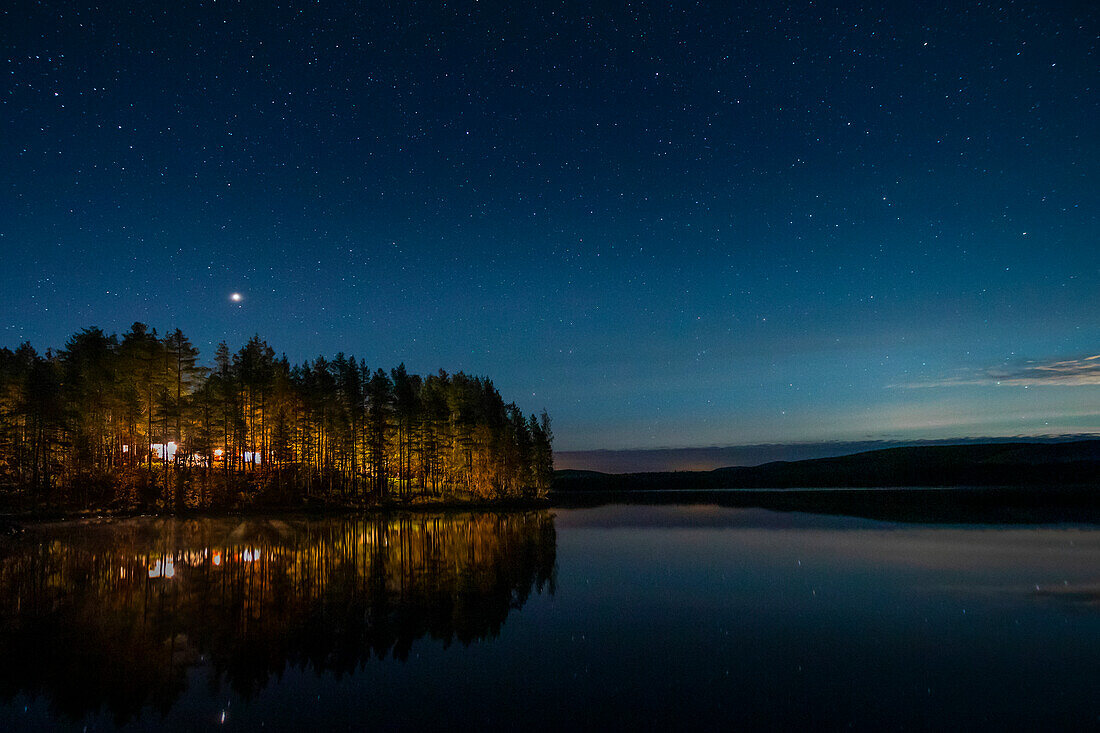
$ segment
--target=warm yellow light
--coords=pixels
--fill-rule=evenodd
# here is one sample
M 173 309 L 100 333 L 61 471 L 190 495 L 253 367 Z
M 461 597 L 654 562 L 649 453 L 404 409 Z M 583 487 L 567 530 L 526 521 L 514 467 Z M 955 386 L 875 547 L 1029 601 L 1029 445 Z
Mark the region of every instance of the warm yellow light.
M 224 450 L 220 448 L 214 450 L 214 455 L 219 458 L 221 458 L 224 454 Z

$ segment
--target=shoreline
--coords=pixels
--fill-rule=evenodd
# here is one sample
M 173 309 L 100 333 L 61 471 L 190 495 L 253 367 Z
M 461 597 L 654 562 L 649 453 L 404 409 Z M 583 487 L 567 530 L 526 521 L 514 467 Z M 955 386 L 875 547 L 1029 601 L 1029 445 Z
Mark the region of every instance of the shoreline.
M 0 536 L 18 534 L 22 527 L 64 522 L 121 520 L 137 518 L 178 519 L 278 517 L 295 515 L 317 518 L 398 513 L 426 513 L 507 512 L 623 506 L 690 505 L 848 516 L 906 523 L 970 523 L 1014 524 L 1080 522 L 1100 525 L 1100 486 L 1089 484 L 1037 486 L 934 486 L 678 489 L 615 489 L 579 491 L 559 490 L 542 499 L 488 501 L 392 502 L 364 505 L 333 504 L 261 506 L 227 509 L 201 509 L 176 511 L 109 510 L 0 511 Z
M 848 516 L 908 523 L 1052 523 L 1071 522 L 1100 523 L 1100 486 L 1091 483 L 1054 485 L 863 487 L 741 488 L 659 489 L 558 491 L 550 493 L 554 506 L 560 508 L 586 508 L 614 505 L 656 506 L 665 505 L 711 505 L 720 507 Z
M 526 511 L 552 508 L 551 499 L 541 499 L 488 501 L 393 502 L 365 505 L 318 504 L 314 505 L 278 505 L 220 509 L 200 509 L 177 511 L 168 510 L 116 509 L 89 509 L 37 511 L 12 511 L 0 509 L 0 536 L 4 536 L 6 528 L 85 520 L 108 520 L 140 518 L 168 518 L 191 519 L 237 517 L 283 516 L 292 515 L 321 517 L 400 512 L 446 513 L 506 511 Z

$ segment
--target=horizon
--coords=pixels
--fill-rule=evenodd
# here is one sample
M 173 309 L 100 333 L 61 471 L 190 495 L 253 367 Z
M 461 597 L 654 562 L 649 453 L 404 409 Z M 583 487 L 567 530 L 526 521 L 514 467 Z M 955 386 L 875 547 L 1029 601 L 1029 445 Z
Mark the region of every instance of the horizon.
M 180 327 L 209 361 L 221 339 L 235 349 L 256 332 L 294 363 L 342 352 L 379 366 L 486 376 L 526 413 L 550 412 L 559 453 L 771 444 L 797 445 L 1100 432 L 1100 247 L 1096 247 L 1100 154 L 1097 36 L 1100 9 L 1032 3 L 929 15 L 914 7 L 869 9 L 853 2 L 822 8 L 641 6 L 565 8 L 536 4 L 375 10 L 318 4 L 258 13 L 246 7 L 36 7 L 8 18 L 0 155 L 0 346 L 60 347 L 82 327 L 122 334 L 135 320 L 165 332 Z
M 910 447 L 1011 444 L 1015 443 L 1044 444 L 1100 440 L 1100 433 L 1018 436 L 973 436 L 943 439 L 838 441 L 791 443 L 767 443 L 721 446 L 608 450 L 555 451 L 555 470 L 595 471 L 603 473 L 634 473 L 690 471 L 707 471 L 724 468 L 757 466 L 779 461 L 789 462 L 843 456 L 883 449 Z
M 556 449 L 557 470 L 594 470 L 613 473 L 624 473 L 652 471 L 709 470 L 737 465 L 752 466 L 775 460 L 798 460 L 837 456 L 879 448 L 927 445 L 972 444 L 1014 442 L 1060 442 L 1100 437 L 1099 429 L 1095 432 L 1041 432 L 978 436 L 970 435 L 952 435 L 941 437 L 886 435 L 878 436 L 866 435 L 861 438 L 782 441 L 778 440 L 706 445 L 664 445 L 637 447 L 601 447 Z M 321 354 L 299 360 L 290 359 L 285 351 L 276 350 L 277 358 L 288 360 L 291 366 L 304 365 L 318 356 L 330 359 L 337 354 Z M 59 352 L 64 345 L 52 345 L 41 349 L 29 340 L 22 343 L 31 345 L 41 354 Z M 214 364 L 212 357 L 204 359 L 200 350 L 198 364 L 210 367 Z M 743 463 L 728 463 L 722 456 L 737 456 Z M 1057 385 L 1062 373 L 1057 372 L 1050 383 Z M 491 374 L 470 374 L 475 377 L 493 379 Z M 103 331 L 109 337 L 121 337 L 121 333 Z M 160 333 L 153 325 L 146 324 L 152 333 Z M 100 327 L 92 325 L 80 330 L 92 330 Z M 423 374 L 434 374 L 446 368 L 441 368 Z M 167 327 L 162 334 L 167 335 L 172 329 Z M 1091 357 L 1085 361 L 1096 361 L 1099 357 Z M 1086 380 L 1094 376 L 1086 371 Z M 356 358 L 355 354 L 345 354 L 350 358 Z M 0 344 L 0 349 L 12 347 Z M 1072 374 L 1075 380 L 1081 374 Z

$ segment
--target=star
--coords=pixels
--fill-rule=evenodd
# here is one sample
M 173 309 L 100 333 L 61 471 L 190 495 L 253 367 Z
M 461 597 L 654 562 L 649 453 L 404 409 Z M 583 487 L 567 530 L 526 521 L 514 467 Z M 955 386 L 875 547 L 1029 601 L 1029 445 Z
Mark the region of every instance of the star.
M 235 303 L 239 303 L 243 301 L 243 295 L 238 292 L 233 292 L 229 297 L 230 300 Z

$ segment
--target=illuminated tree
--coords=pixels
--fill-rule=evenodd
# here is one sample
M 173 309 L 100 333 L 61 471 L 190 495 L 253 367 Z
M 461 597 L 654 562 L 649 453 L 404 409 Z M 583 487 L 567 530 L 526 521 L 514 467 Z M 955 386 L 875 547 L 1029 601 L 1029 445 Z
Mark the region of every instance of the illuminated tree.
M 0 492 L 73 506 L 158 507 L 180 509 L 267 501 L 336 500 L 343 502 L 412 501 L 425 497 L 484 500 L 545 495 L 553 472 L 549 417 L 526 419 L 515 404 L 506 404 L 490 379 L 441 371 L 424 379 L 400 365 L 388 373 L 343 354 L 292 366 L 257 335 L 234 354 L 224 342 L 216 348 L 211 369 L 199 365 L 199 352 L 178 328 L 162 339 L 144 324 L 135 323 L 120 339 L 94 327 L 77 332 L 59 353 L 39 356 L 30 345 L 0 352 Z

